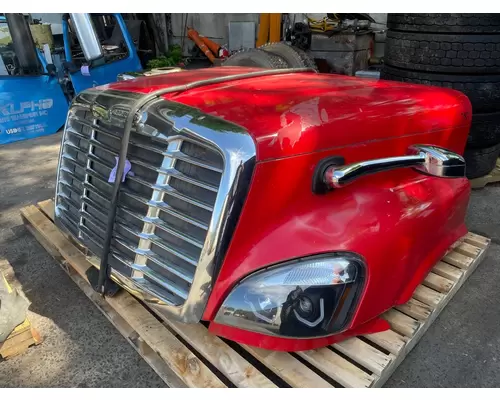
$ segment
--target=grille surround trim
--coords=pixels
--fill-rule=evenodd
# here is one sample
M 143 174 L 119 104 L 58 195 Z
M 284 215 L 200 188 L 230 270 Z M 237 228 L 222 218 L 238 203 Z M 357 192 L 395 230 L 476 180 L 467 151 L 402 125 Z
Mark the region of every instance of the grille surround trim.
M 175 157 L 177 150 L 171 148 L 170 143 L 180 138 L 204 143 L 220 152 L 224 164 L 208 230 L 187 298 L 181 306 L 169 304 L 169 300 L 158 294 L 154 287 L 150 287 L 143 279 L 133 279 L 121 273 L 110 265 L 111 278 L 121 286 L 142 300 L 163 315 L 184 322 L 198 322 L 201 318 L 211 292 L 213 282 L 221 266 L 247 194 L 251 177 L 254 171 L 256 152 L 255 143 L 249 134 L 241 127 L 219 118 L 204 113 L 197 109 L 167 100 L 156 98 L 148 102 L 140 109 L 135 126 L 153 119 L 156 125 L 161 123 L 178 134 L 166 136 L 159 130 L 151 129 L 143 130 L 144 136 L 155 136 L 161 139 L 163 135 L 169 144 L 163 153 L 164 157 Z M 115 93 L 93 89 L 82 93 L 73 101 L 64 130 L 62 141 L 64 143 L 68 130 L 68 123 L 77 109 L 92 111 L 92 105 L 98 103 L 101 95 L 115 98 L 117 103 L 112 104 L 109 115 L 114 118 L 112 111 L 116 106 L 121 107 L 119 99 L 137 100 L 137 94 L 132 93 L 130 99 L 127 92 Z M 61 145 L 57 175 L 55 217 L 56 225 L 74 237 L 74 233 L 65 226 L 64 222 L 58 223 L 60 212 L 58 208 L 58 195 L 63 152 Z M 89 260 L 98 268 L 101 260 L 88 248 Z M 121 257 L 116 251 L 110 251 L 110 258 Z M 79 237 L 74 238 L 80 243 Z

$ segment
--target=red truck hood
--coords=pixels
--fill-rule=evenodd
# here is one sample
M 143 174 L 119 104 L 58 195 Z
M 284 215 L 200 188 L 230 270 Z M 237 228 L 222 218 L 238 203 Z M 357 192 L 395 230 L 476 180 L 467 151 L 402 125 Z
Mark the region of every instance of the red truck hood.
M 470 125 L 472 113 L 469 99 L 463 94 L 454 90 L 380 80 L 363 79 L 339 75 L 302 72 L 232 80 L 228 82 L 211 84 L 190 90 L 168 93 L 164 98 L 198 108 L 205 112 L 244 127 L 254 138 L 257 149 L 257 161 L 281 158 L 347 146 L 366 146 L 371 142 L 426 133 L 440 132 L 441 137 L 461 125 Z M 259 69 L 238 67 L 217 67 L 141 78 L 111 84 L 98 88 L 145 93 L 207 79 L 256 71 Z M 457 149 L 450 139 L 450 149 L 462 154 L 465 144 Z M 429 135 L 428 144 L 432 144 L 433 135 Z

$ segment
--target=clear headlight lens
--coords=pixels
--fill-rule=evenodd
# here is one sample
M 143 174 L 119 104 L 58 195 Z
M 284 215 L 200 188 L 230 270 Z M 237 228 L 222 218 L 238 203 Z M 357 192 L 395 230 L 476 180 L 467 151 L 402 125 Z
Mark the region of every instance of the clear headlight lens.
M 226 299 L 216 315 L 215 322 L 248 330 L 277 336 L 292 337 L 317 337 L 326 336 L 341 331 L 346 325 L 359 297 L 364 279 L 364 262 L 354 254 L 347 253 L 339 255 L 302 259 L 268 268 L 253 274 L 241 281 L 232 291 Z

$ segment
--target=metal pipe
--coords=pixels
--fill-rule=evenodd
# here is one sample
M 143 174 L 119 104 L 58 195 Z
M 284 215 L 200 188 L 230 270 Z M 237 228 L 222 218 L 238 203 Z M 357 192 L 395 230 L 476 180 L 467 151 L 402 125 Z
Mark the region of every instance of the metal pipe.
M 81 48 L 87 61 L 90 62 L 99 59 L 103 57 L 103 51 L 98 37 L 90 13 L 71 13 L 70 16 L 72 26 L 74 29 L 78 39 Z
M 40 68 L 40 64 L 38 58 L 37 51 L 28 22 L 22 13 L 6 13 L 5 15 L 12 40 L 12 44 L 22 72 L 28 74 L 41 73 Z

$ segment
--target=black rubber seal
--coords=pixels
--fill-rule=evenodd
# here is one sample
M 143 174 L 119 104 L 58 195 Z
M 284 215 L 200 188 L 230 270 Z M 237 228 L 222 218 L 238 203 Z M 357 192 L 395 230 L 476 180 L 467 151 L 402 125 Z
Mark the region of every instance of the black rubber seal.
M 327 169 L 332 166 L 341 166 L 345 164 L 345 159 L 341 156 L 332 156 L 321 160 L 317 165 L 314 172 L 312 184 L 312 189 L 313 193 L 321 195 L 329 192 L 332 190 L 324 181 L 324 175 Z

